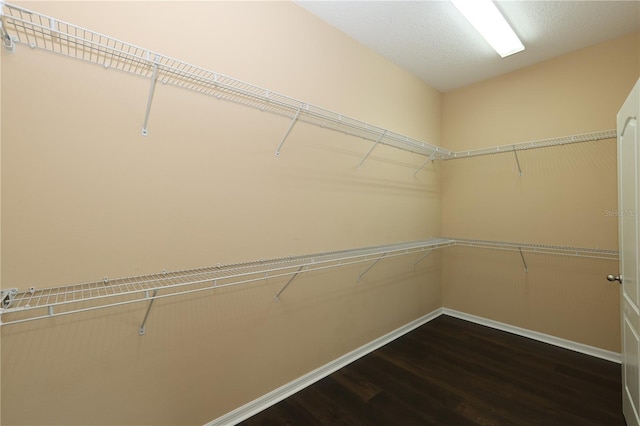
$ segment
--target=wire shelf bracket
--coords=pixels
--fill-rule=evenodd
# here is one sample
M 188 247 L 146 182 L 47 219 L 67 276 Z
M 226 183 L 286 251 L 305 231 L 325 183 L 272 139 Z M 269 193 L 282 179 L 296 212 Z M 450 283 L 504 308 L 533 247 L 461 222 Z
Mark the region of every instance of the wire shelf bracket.
M 305 265 L 301 266 L 300 266 L 298 270 L 288 281 L 277 293 L 274 298 L 274 302 L 279 302 L 280 300 L 280 296 L 287 288 L 293 281 L 303 269 Z
M 3 45 L 6 51 L 10 53 L 15 53 L 16 47 L 14 39 L 8 34 L 3 30 L 1 30 L 0 35 L 1 33 Z
M 285 142 L 293 128 L 297 122 L 300 115 L 301 110 L 299 109 L 298 109 L 293 117 L 291 122 L 280 143 L 276 150 L 275 154 L 276 156 L 280 156 L 280 152 Z
M 518 247 L 518 250 L 522 261 L 524 266 L 524 271 L 527 272 L 528 272 L 528 268 L 523 252 L 521 247 Z
M 387 255 L 387 253 L 383 253 L 382 256 L 379 257 L 368 267 L 358 276 L 358 281 L 361 281 L 363 276 L 370 270 L 381 260 Z
M 413 178 L 414 177 L 431 161 L 433 161 L 435 156 L 438 151 L 436 150 L 417 168 L 413 174 Z
M 368 151 L 364 157 L 358 165 L 358 168 L 361 168 L 364 163 L 385 135 L 386 135 L 387 132 L 386 129 L 374 143 Z
M 9 53 L 15 53 L 15 46 L 16 46 L 14 38 L 6 31 L 3 19 L 0 19 L 0 36 L 2 40 L 3 45 Z M 0 18 L 4 13 L 4 8 L 5 2 L 4 0 L 0 0 Z
M 18 289 L 16 288 L 9 288 L 11 289 L 6 289 L 0 290 L 0 305 L 2 309 L 5 309 L 10 307 L 12 302 L 14 300 L 18 293 Z
M 149 291 L 146 292 L 145 295 L 147 299 L 151 298 L 143 319 L 141 324 L 139 328 L 139 335 L 142 336 L 145 334 L 145 326 L 150 312 L 159 290 L 160 289 L 156 289 L 154 290 L 153 291 L 153 295 L 150 297 L 149 295 Z
M 2 38 L 2 42 L 4 47 L 7 52 L 11 53 L 15 53 L 16 49 L 16 46 L 15 39 L 5 31 L 4 27 L 5 26 L 0 23 L 0 35 Z
M 523 174 L 522 170 L 515 145 L 514 144 L 513 151 L 518 169 L 519 175 L 519 176 L 523 176 Z
M 429 250 L 427 253 L 422 256 L 417 260 L 414 262 L 413 266 L 415 269 L 415 266 L 427 257 L 433 252 L 433 250 Z
M 158 69 L 158 57 L 157 54 L 154 61 L 153 68 L 150 86 L 146 108 L 143 124 L 142 131 L 142 136 L 148 136 L 148 121 L 149 119 L 151 106 L 154 94 L 157 81 Z M 147 56 L 151 55 L 147 51 Z

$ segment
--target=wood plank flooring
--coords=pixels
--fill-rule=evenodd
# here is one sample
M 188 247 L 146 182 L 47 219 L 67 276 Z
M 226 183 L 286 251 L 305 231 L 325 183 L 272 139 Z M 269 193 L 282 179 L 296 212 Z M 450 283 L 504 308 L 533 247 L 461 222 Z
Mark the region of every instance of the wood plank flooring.
M 621 410 L 621 365 L 443 315 L 353 363 L 245 421 L 242 426 L 269 425 L 440 425 L 453 426 L 476 425 L 552 425 L 609 426 L 626 425 Z

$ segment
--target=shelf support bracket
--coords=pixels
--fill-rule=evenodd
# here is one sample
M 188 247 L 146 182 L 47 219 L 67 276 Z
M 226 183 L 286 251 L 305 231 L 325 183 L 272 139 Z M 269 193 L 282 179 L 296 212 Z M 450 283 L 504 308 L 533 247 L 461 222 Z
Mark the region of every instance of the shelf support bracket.
M 519 160 L 517 153 L 517 151 L 515 145 L 513 146 L 513 150 L 515 157 L 519 173 L 519 176 L 523 176 L 523 174 Z
M 361 281 L 362 277 L 371 269 L 382 259 L 388 254 L 386 253 L 383 254 L 383 255 L 376 259 L 374 263 L 370 265 L 367 269 L 358 276 L 358 281 Z
M 4 23 L 3 19 L 0 23 L 0 35 L 2 38 L 2 43 L 7 52 L 11 53 L 15 53 L 16 49 L 16 44 L 14 40 L 10 35 L 4 28 Z M 3 6 L 0 4 L 0 8 Z M 1 9 L 0 11 L 0 17 L 1 15 Z M 3 3 L 5 2 L 0 2 Z
M 158 66 L 158 57 L 157 54 L 154 61 L 148 98 L 146 107 L 145 116 L 143 124 L 142 133 L 143 136 L 147 136 L 148 132 L 148 123 L 150 112 L 152 102 L 155 90 L 157 80 Z
M 0 35 L 2 39 L 2 43 L 6 50 L 10 53 L 15 53 L 16 47 L 15 41 L 8 33 L 5 28 L 4 12 L 5 0 L 0 0 Z
M 280 151 L 286 140 L 296 123 L 299 117 L 301 111 L 302 110 L 298 109 L 291 122 L 282 140 L 277 148 L 275 155 L 278 156 L 280 155 Z
M 387 133 L 386 129 L 379 137 L 371 147 L 359 164 L 357 168 L 360 168 L 373 151 L 378 144 L 383 138 Z
M 417 174 L 417 173 L 421 171 L 426 165 L 428 163 L 433 160 L 438 150 L 436 149 L 419 167 L 414 173 L 413 176 L 414 178 Z
M 433 248 L 432 250 L 430 250 L 425 254 L 418 259 L 418 260 L 414 262 L 413 267 L 414 267 L 428 256 L 433 252 Z
M 145 334 L 145 325 L 147 321 L 149 314 L 156 297 L 158 293 L 158 289 L 155 289 L 152 296 L 148 306 L 144 317 L 139 329 L 139 335 L 142 336 Z M 149 298 L 149 294 L 147 290 L 146 297 L 147 298 Z
M 528 267 L 522 250 L 521 247 L 518 247 L 519 252 L 523 263 L 524 264 L 524 268 L 525 272 L 528 272 Z
M 9 308 L 12 302 L 15 298 L 18 292 L 17 288 L 9 288 L 11 289 L 6 289 L 0 290 L 0 307 L 1 309 L 5 309 Z
M 278 302 L 280 301 L 279 297 L 285 290 L 293 281 L 302 270 L 303 269 L 305 265 L 301 266 L 300 267 L 289 280 L 280 290 L 276 295 L 274 299 L 274 302 Z

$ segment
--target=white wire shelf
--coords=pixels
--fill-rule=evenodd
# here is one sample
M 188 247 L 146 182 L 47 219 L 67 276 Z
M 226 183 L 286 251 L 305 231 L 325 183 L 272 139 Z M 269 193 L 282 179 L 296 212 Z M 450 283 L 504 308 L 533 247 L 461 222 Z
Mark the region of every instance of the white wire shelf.
M 574 135 L 545 139 L 531 141 L 507 145 L 464 151 L 450 152 L 439 159 L 449 160 L 495 154 L 510 153 L 526 150 L 549 147 L 566 145 L 570 144 L 594 141 L 613 139 L 617 138 L 616 129 Z
M 359 275 L 358 281 L 382 259 L 421 253 L 414 262 L 414 267 L 434 250 L 447 247 L 458 246 L 511 251 L 519 251 L 526 271 L 527 265 L 523 252 L 614 260 L 618 259 L 618 251 L 597 249 L 464 239 L 439 238 L 428 240 L 299 256 L 204 268 L 109 280 L 40 289 L 31 288 L 25 291 L 3 290 L 2 302 L 4 307 L 0 309 L 1 326 L 141 302 L 150 302 L 139 333 L 144 334 L 144 324 L 153 300 L 194 293 L 209 292 L 221 288 L 272 279 L 290 277 L 276 294 L 274 300 L 279 302 L 279 297 L 299 274 L 361 263 L 370 262 L 369 266 Z
M 298 274 L 366 262 L 374 262 L 357 278 L 359 279 L 381 259 L 426 252 L 414 265 L 424 258 L 432 250 L 453 245 L 454 241 L 445 239 L 432 239 L 421 241 L 283 258 L 238 264 L 172 272 L 164 272 L 159 274 L 99 281 L 51 288 L 39 289 L 32 288 L 25 291 L 8 292 L 3 297 L 3 306 L 0 310 L 1 325 L 6 325 L 111 307 L 194 293 L 207 292 L 220 288 L 277 278 L 290 277 L 288 281 L 275 296 L 276 302 L 280 295 Z
M 526 252 L 544 254 L 570 256 L 576 257 L 591 258 L 610 260 L 618 260 L 619 251 L 602 249 L 580 248 L 561 246 L 546 245 L 523 243 L 503 242 L 482 240 L 462 239 L 450 239 L 454 241 L 456 246 L 460 246 L 489 249 L 513 251 Z
M 435 158 L 451 153 L 434 145 L 396 133 L 332 111 L 235 79 L 231 77 L 184 62 L 42 14 L 3 2 L 2 13 L 2 40 L 7 49 L 14 52 L 16 43 L 26 45 L 132 74 L 152 80 L 152 84 L 143 129 L 145 135 L 150 106 L 156 81 L 212 96 L 218 99 L 230 101 L 292 119 L 291 128 L 296 121 L 300 121 L 415 153 Z M 284 138 L 277 151 L 283 146 Z
M 172 85 L 282 116 L 292 120 L 276 151 L 277 156 L 295 124 L 299 121 L 375 142 L 360 163 L 364 162 L 378 143 L 429 157 L 415 172 L 414 176 L 431 160 L 448 160 L 509 152 L 615 138 L 616 130 L 609 130 L 465 151 L 456 152 L 391 131 L 245 82 L 213 71 L 208 70 L 54 18 L 4 2 L 0 0 L 1 32 L 4 47 L 13 52 L 17 43 L 45 50 L 152 80 L 143 125 L 143 134 L 147 135 L 147 127 L 156 81 Z

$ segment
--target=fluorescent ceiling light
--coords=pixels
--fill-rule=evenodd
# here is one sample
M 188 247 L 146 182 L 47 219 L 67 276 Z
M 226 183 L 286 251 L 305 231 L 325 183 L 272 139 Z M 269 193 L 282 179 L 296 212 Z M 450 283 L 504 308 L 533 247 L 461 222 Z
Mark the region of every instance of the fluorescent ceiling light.
M 476 29 L 497 52 L 502 58 L 524 50 L 523 45 L 505 19 L 496 7 L 491 0 L 450 0 L 454 5 Z

